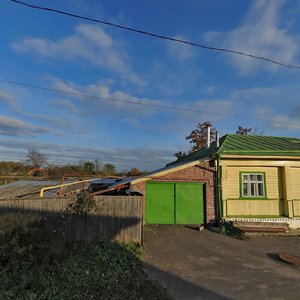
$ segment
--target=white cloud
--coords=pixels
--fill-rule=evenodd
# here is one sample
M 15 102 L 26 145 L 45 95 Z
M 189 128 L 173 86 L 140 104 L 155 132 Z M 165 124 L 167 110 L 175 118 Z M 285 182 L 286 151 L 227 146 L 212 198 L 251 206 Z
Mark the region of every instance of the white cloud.
M 69 61 L 84 62 L 96 67 L 100 67 L 120 74 L 123 80 L 127 80 L 140 86 L 144 86 L 145 82 L 139 76 L 135 74 L 130 65 L 128 56 L 125 51 L 121 43 L 115 40 L 99 26 L 82 24 L 75 27 L 75 32 L 71 35 L 61 39 L 56 40 L 52 40 L 32 37 L 26 38 L 20 41 L 12 43 L 12 47 L 15 51 L 37 55 L 44 58 L 63 59 Z
M 233 99 L 248 100 L 260 99 L 269 101 L 275 98 L 275 99 L 281 96 L 287 92 L 283 91 L 281 87 L 277 86 L 271 86 L 269 87 L 255 87 L 246 89 L 236 90 L 232 92 L 231 96 Z
M 208 32 L 205 37 L 211 44 L 216 46 L 221 44 L 222 47 L 228 48 L 239 51 L 243 51 L 255 55 L 265 57 L 288 64 L 295 64 L 295 60 L 299 51 L 298 42 L 295 37 L 282 24 L 283 18 L 281 9 L 285 2 L 284 0 L 279 0 L 275 1 L 269 0 L 255 0 L 251 6 L 241 25 L 228 33 L 214 32 Z M 274 71 L 279 68 L 273 64 L 256 60 L 239 55 L 230 55 L 230 61 L 235 68 L 238 69 L 241 75 L 251 74 L 261 69 Z
M 79 94 L 82 92 L 78 89 L 77 89 L 74 83 L 70 81 L 64 81 L 57 78 L 53 76 L 46 76 L 45 80 L 46 79 L 51 82 L 53 88 L 58 90 L 63 91 L 67 93 Z
M 214 123 L 225 117 L 223 115 L 229 114 L 233 114 L 232 112 L 233 110 L 234 102 L 228 99 L 222 98 L 213 98 L 211 99 L 199 99 L 191 104 L 192 103 L 182 103 L 181 107 L 188 108 L 196 111 L 190 111 L 184 110 L 177 112 L 177 122 L 181 119 L 190 126 L 191 121 L 195 124 L 199 122 L 210 121 Z M 174 124 L 169 124 L 172 126 Z
M 223 113 L 225 114 L 230 112 L 232 111 L 233 103 L 231 100 L 219 99 L 214 99 L 210 100 L 198 100 L 195 105 L 195 109 L 204 110 L 202 111 L 209 112 L 213 112 L 222 114 Z
M 165 102 L 160 100 L 141 97 L 137 97 L 119 90 L 112 90 L 112 88 L 109 84 L 98 82 L 86 85 L 85 86 L 77 85 L 70 81 L 66 82 L 57 78 L 49 77 L 52 87 L 56 89 L 60 89 L 66 91 L 71 91 L 72 93 L 89 95 L 93 97 L 81 96 L 70 96 L 73 98 L 75 97 L 80 100 L 82 105 L 80 113 L 92 115 L 107 114 L 110 116 L 117 116 L 125 121 L 129 119 L 129 123 L 133 123 L 133 119 L 151 115 L 155 111 L 155 107 L 151 107 L 151 105 L 168 105 Z M 137 103 L 135 104 L 131 104 L 127 102 Z
M 208 85 L 210 86 L 205 86 L 202 88 L 201 89 L 202 92 L 208 95 L 211 95 L 215 93 L 217 89 L 217 87 L 213 85 Z
M 155 108 L 151 107 L 152 106 L 147 107 L 147 105 L 162 105 L 163 101 L 160 100 L 137 97 L 124 92 L 119 90 L 111 91 L 107 85 L 97 84 L 93 84 L 85 87 L 85 90 L 90 94 L 95 95 L 101 98 L 105 98 L 114 100 L 116 101 L 103 101 L 101 106 L 106 106 L 115 111 L 120 111 L 118 112 L 126 113 L 130 112 L 131 114 L 135 114 L 133 111 L 147 115 L 150 113 L 152 113 Z M 125 102 L 137 103 L 135 104 L 130 104 Z
M 24 111 L 19 110 L 19 113 L 24 116 L 29 117 L 29 118 L 38 120 L 43 121 L 49 124 L 56 126 L 61 126 L 69 128 L 73 127 L 72 126 L 71 122 L 70 124 L 70 119 L 66 120 L 61 118 L 52 116 L 47 114 L 41 113 L 32 113 Z
M 279 129 L 294 130 L 299 130 L 300 128 L 300 122 L 298 121 L 291 120 L 290 116 L 278 114 L 280 115 L 276 115 L 272 116 L 272 120 L 271 127 L 275 129 Z
M 170 55 L 176 59 L 181 60 L 186 60 L 192 58 L 195 54 L 194 50 L 191 46 L 180 43 L 177 43 L 170 41 L 167 44 L 167 50 Z M 183 40 L 188 40 L 187 38 L 181 35 L 177 35 L 172 38 Z
M 12 105 L 10 104 L 14 103 L 14 97 L 11 95 L 5 92 L 1 91 L 0 92 L 0 101 L 5 103 L 9 105 Z
M 292 110 L 290 114 L 288 115 L 293 119 L 295 119 L 300 121 L 300 104 L 297 104 Z
M 295 118 L 291 118 L 290 116 L 283 114 L 274 113 L 274 111 L 269 107 L 260 107 L 255 109 L 256 117 L 261 118 L 270 128 L 274 129 L 295 130 L 299 130 L 300 128 L 300 121 Z
M 195 118 L 197 116 L 198 120 L 195 124 L 199 122 L 210 121 L 215 125 L 216 124 L 220 122 L 226 115 L 230 115 L 234 114 L 234 108 L 235 102 L 231 100 L 222 98 L 220 99 L 202 99 L 197 101 L 194 106 L 194 109 L 201 111 L 203 111 L 202 113 L 194 114 Z M 220 130 L 220 128 L 217 129 Z
M 29 112 L 22 108 L 17 98 L 21 98 L 19 94 L 18 96 L 16 91 L 15 90 L 16 95 L 9 94 L 5 92 L 1 91 L 0 92 L 0 101 L 4 102 L 11 110 L 20 115 L 23 116 L 36 120 L 40 120 L 48 123 L 49 124 L 56 126 L 60 126 L 69 127 L 71 126 L 70 121 L 69 119 L 67 123 L 64 119 L 63 119 L 56 117 L 48 115 L 50 114 L 40 113 L 35 113 Z
M 67 111 L 74 113 L 78 111 L 78 109 L 76 105 L 72 102 L 68 100 L 62 99 L 55 99 L 51 101 L 52 104 L 59 108 L 61 108 Z
M 35 136 L 43 134 L 53 134 L 57 136 L 61 136 L 61 133 L 55 131 L 50 128 L 42 126 L 38 126 L 27 123 L 20 120 L 2 115 L 0 115 L 0 135 L 17 136 Z

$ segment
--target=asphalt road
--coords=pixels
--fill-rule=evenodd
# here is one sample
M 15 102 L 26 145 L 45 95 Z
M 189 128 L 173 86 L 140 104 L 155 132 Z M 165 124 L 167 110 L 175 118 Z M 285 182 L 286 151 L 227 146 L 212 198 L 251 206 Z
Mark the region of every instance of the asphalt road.
M 200 232 L 189 228 L 176 226 L 145 226 L 144 261 L 145 269 L 149 274 L 150 278 L 157 280 L 168 289 L 171 295 L 176 299 L 277 299 L 300 300 L 300 267 L 290 265 L 279 260 L 276 255 L 282 252 L 300 256 L 300 237 L 273 236 L 253 237 L 245 241 L 236 239 L 206 230 Z

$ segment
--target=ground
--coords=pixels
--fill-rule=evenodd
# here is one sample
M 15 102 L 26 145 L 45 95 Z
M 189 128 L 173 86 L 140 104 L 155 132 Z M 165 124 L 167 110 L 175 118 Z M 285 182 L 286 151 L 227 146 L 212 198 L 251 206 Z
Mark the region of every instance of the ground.
M 171 295 L 176 299 L 277 299 L 300 299 L 300 268 L 285 263 L 278 260 L 276 254 L 283 252 L 300 256 L 300 237 L 274 236 L 252 237 L 247 240 L 238 240 L 231 237 L 219 234 L 206 230 L 200 232 L 186 227 L 172 226 L 145 226 L 144 267 L 151 277 L 157 280 L 168 289 Z

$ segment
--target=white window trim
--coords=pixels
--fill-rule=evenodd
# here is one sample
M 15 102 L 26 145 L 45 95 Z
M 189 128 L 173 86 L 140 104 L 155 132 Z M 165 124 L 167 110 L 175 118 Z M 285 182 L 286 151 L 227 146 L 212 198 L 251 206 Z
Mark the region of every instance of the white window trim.
M 265 177 L 265 173 L 257 172 L 258 173 L 248 172 L 241 172 L 241 196 L 244 198 L 266 198 L 266 194 Z M 262 180 L 252 180 L 250 179 L 250 175 L 260 175 L 262 176 Z M 263 195 L 258 195 L 258 185 L 259 183 L 262 184 L 263 188 Z M 244 193 L 244 184 L 247 184 L 247 188 L 248 192 L 246 196 Z M 254 184 L 254 195 L 251 195 L 251 184 Z M 244 175 L 248 175 L 249 177 L 249 179 L 244 180 Z

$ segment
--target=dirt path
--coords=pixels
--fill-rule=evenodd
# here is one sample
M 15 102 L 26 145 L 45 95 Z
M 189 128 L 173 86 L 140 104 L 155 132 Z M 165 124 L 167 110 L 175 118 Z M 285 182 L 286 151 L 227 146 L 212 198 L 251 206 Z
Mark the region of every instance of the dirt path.
M 300 256 L 300 237 L 254 237 L 245 241 L 241 241 L 205 230 L 201 232 L 184 227 L 170 226 L 145 226 L 145 254 L 143 258 L 146 270 L 152 278 L 156 279 L 169 290 L 172 296 L 176 299 L 276 299 L 300 299 L 300 268 L 283 263 L 277 260 L 276 253 L 285 252 Z

